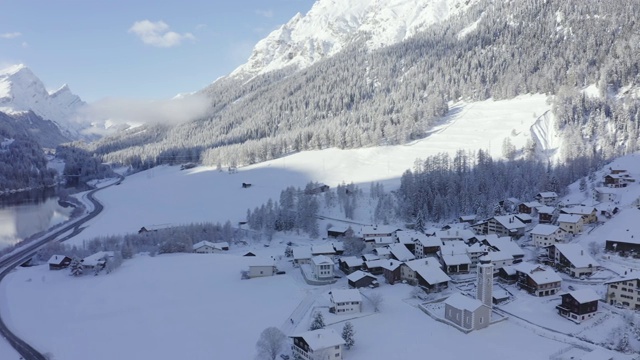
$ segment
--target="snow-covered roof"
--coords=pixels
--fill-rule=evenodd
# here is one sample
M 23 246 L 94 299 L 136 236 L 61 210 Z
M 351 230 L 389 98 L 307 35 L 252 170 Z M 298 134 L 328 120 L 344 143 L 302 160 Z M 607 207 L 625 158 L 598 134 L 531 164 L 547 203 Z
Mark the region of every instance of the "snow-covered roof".
M 378 260 L 380 259 L 380 257 L 374 254 L 365 254 L 361 256 L 365 261 L 369 261 Z
M 556 282 L 561 282 L 562 280 L 558 274 L 554 271 L 548 268 L 542 266 L 524 262 L 514 265 L 517 272 L 526 273 L 534 281 L 539 285 L 544 284 Z
M 497 248 L 498 250 L 506 252 L 510 254 L 515 257 L 520 257 L 524 256 L 524 251 L 520 247 L 514 240 L 509 237 L 489 237 L 489 235 L 486 239 L 489 244 L 493 247 Z
M 391 253 L 394 257 L 400 261 L 409 261 L 415 259 L 415 256 L 407 249 L 405 245 L 401 244 L 397 243 L 399 244 L 395 244 L 389 245 L 389 249 Z
M 640 281 L 640 275 L 636 275 L 632 276 L 627 276 L 618 278 L 605 282 L 605 284 L 609 284 L 623 282 L 632 281 L 637 280 L 635 281 Z
M 328 257 L 324 255 L 318 255 L 311 258 L 312 263 L 315 265 L 333 264 L 333 261 Z
M 364 241 L 367 242 L 372 242 L 377 245 L 379 246 L 388 245 L 394 243 L 394 238 L 391 236 L 385 236 L 383 237 L 364 237 Z
M 503 288 L 498 286 L 495 286 L 492 291 L 492 297 L 495 299 L 506 299 L 510 297 L 510 293 Z
M 362 302 L 362 295 L 358 290 L 354 289 L 335 289 L 330 291 L 331 297 L 333 303 L 352 302 Z
M 391 249 L 390 251 L 389 247 L 378 247 L 373 250 L 375 254 L 381 257 L 387 256 L 391 254 Z M 399 244 L 400 245 L 404 246 L 405 245 Z
M 445 300 L 445 304 L 449 305 L 457 309 L 467 310 L 472 312 L 482 306 L 482 302 L 480 300 L 469 297 L 462 294 L 458 292 L 450 296 Z
M 508 265 L 501 268 L 504 270 L 507 275 L 511 276 L 516 275 L 516 270 L 514 266 L 512 265 Z
M 346 276 L 349 281 L 355 282 L 362 279 L 363 278 L 368 277 L 375 278 L 373 279 L 377 278 L 373 275 L 360 270 L 358 270 Z
M 492 262 L 501 261 L 513 260 L 513 256 L 508 252 L 504 251 L 489 251 L 487 255 Z
M 537 201 L 532 201 L 528 202 L 525 202 L 522 204 L 529 208 L 537 208 L 543 206 L 542 204 Z
M 468 245 L 463 242 L 464 241 L 455 240 L 453 241 L 447 241 L 441 245 L 440 250 L 440 254 L 456 255 L 461 254 L 468 254 Z
M 538 213 L 548 214 L 552 214 L 554 213 L 556 209 L 554 207 L 548 206 L 541 206 L 537 208 Z
M 342 262 L 346 263 L 348 267 L 353 267 L 362 266 L 364 262 L 362 259 L 362 258 L 354 256 L 350 256 L 346 257 L 343 257 L 339 260 Z
M 499 223 L 505 228 L 509 230 L 520 229 L 518 228 L 523 228 L 526 226 L 519 219 L 512 215 L 506 215 L 502 216 L 494 216 L 494 219 Z
M 193 245 L 193 250 L 195 250 L 205 247 L 215 248 L 214 243 L 204 240 L 205 241 L 201 241 Z
M 443 230 L 435 232 L 435 236 L 439 238 L 444 241 L 448 241 L 451 239 L 467 240 L 475 236 L 475 234 L 472 230 L 468 229 L 450 229 L 448 230 Z
M 459 218 L 463 221 L 475 221 L 475 220 L 477 217 L 477 215 L 463 215 Z
M 340 251 L 344 251 L 344 243 L 342 242 L 332 242 L 331 244 L 334 249 L 336 252 Z
M 347 231 L 348 231 L 349 227 L 348 225 L 332 225 L 331 227 L 326 230 L 330 231 L 344 233 Z
M 401 230 L 396 232 L 396 236 L 398 240 L 399 243 L 409 244 L 415 242 L 413 241 L 417 240 L 428 237 L 426 235 L 418 231 L 412 230 Z
M 115 252 L 111 251 L 101 251 L 94 254 L 84 258 L 82 261 L 83 265 L 88 266 L 95 266 L 99 264 L 104 258 L 113 257 Z
M 558 251 L 572 263 L 575 267 L 580 268 L 585 268 L 590 266 L 595 267 L 599 265 L 588 253 L 581 245 L 572 243 L 570 244 L 556 244 L 554 245 L 557 251 Z
M 379 236 L 383 234 L 393 234 L 396 230 L 400 230 L 396 227 L 385 225 L 364 225 L 360 230 L 359 235 L 363 237 L 372 236 Z
M 315 330 L 305 332 L 297 335 L 293 335 L 289 337 L 302 337 L 309 346 L 311 350 L 315 351 L 345 344 L 344 340 L 334 329 L 328 328 L 321 329 Z
M 311 248 L 308 246 L 303 246 L 301 247 L 294 247 L 293 250 L 293 254 L 294 260 L 299 260 L 310 259 L 312 256 L 311 252 Z
M 444 283 L 452 280 L 439 266 L 434 266 L 426 264 L 424 265 L 415 267 L 414 271 L 420 275 L 426 282 L 432 285 Z
M 591 215 L 594 211 L 595 213 L 595 208 L 591 206 L 585 206 L 579 205 L 581 206 L 564 207 L 561 211 L 568 214 L 585 215 Z
M 335 250 L 332 244 L 331 243 L 328 243 L 324 244 L 315 244 L 311 246 L 311 253 L 312 255 L 331 254 L 335 254 Z
M 553 192 L 541 192 L 536 195 L 542 198 L 556 198 L 558 197 L 557 193 Z
M 371 268 L 375 268 L 384 267 L 386 263 L 387 264 L 389 260 L 387 259 L 378 259 L 376 260 L 366 261 L 365 264 L 366 267 L 370 269 Z
M 567 294 L 574 298 L 577 301 L 581 304 L 583 304 L 589 302 L 596 301 L 600 300 L 600 296 L 591 288 L 584 288 L 578 290 L 572 291 L 568 293 Z
M 523 213 L 521 213 L 513 215 L 518 219 L 523 222 L 527 221 L 528 222 L 532 221 L 533 217 L 529 214 Z
M 48 264 L 55 265 L 59 265 L 63 262 L 66 257 L 65 255 L 52 255 L 50 259 L 48 260 Z
M 582 219 L 583 218 L 579 215 L 569 214 L 560 214 L 558 218 L 558 222 L 561 223 L 570 223 L 575 224 L 581 221 Z
M 471 264 L 471 261 L 467 254 L 452 255 L 444 254 L 443 253 L 442 258 L 444 263 L 448 266 L 454 265 Z
M 394 259 L 389 259 L 383 263 L 382 268 L 386 269 L 387 270 L 394 271 L 403 264 L 403 263 Z
M 553 234 L 560 229 L 559 227 L 555 225 L 545 224 L 538 224 L 532 229 L 530 233 L 533 235 L 535 235 L 548 236 Z
M 267 257 L 253 257 L 250 262 L 250 267 L 266 267 L 275 266 L 275 261 L 273 258 Z

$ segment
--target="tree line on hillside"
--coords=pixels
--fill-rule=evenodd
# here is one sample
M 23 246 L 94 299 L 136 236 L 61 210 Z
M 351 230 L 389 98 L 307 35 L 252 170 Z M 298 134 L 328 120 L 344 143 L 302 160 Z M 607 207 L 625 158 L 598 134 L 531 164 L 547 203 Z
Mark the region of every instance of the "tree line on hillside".
M 460 100 L 508 99 L 520 94 L 533 93 L 558 94 L 563 87 L 577 89 L 596 83 L 603 94 L 619 90 L 626 85 L 636 85 L 640 71 L 639 29 L 640 4 L 633 0 L 570 2 L 559 0 L 521 0 L 505 2 L 482 0 L 468 11 L 399 44 L 373 51 L 366 50 L 357 42 L 339 54 L 298 72 L 288 69 L 259 76 L 247 82 L 227 78 L 213 84 L 203 91 L 212 98 L 212 113 L 210 117 L 168 128 L 153 125 L 136 129 L 86 146 L 106 161 L 144 167 L 179 161 L 198 161 L 210 165 L 250 164 L 271 159 L 297 151 L 331 147 L 348 148 L 403 143 L 423 136 L 428 129 L 448 111 L 448 102 Z M 461 37 L 461 31 L 479 19 L 476 29 Z M 624 99 L 608 101 L 637 102 L 630 94 L 621 94 Z M 607 127 L 607 134 L 614 133 L 615 127 Z

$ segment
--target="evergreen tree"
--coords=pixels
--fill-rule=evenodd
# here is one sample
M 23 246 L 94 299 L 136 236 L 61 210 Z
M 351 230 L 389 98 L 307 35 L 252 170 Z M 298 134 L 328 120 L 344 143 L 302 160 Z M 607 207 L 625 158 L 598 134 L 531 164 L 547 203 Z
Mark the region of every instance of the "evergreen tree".
M 70 264 L 70 271 L 71 275 L 75 276 L 79 276 L 83 274 L 83 269 L 84 271 L 81 261 L 77 258 L 73 258 L 73 259 Z
M 325 327 L 324 318 L 321 312 L 316 312 L 314 316 L 313 320 L 310 326 L 309 330 L 316 330 L 321 329 Z
M 355 332 L 354 331 L 353 326 L 350 322 L 346 322 L 343 328 L 342 333 L 342 338 L 343 338 L 345 342 L 345 346 L 349 349 L 353 346 L 355 342 L 354 337 Z

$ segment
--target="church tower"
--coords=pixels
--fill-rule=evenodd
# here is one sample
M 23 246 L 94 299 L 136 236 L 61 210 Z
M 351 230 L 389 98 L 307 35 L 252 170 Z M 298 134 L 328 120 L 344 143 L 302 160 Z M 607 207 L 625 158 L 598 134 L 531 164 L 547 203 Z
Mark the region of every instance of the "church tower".
M 478 265 L 477 294 L 477 299 L 490 308 L 492 308 L 492 300 L 493 278 L 493 265 L 490 258 L 485 255 L 479 258 L 480 264 Z

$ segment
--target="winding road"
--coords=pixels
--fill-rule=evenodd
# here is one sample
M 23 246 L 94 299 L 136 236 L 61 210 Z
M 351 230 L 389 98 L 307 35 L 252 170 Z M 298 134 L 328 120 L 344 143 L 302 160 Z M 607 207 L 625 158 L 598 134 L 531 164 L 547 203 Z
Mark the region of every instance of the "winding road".
M 104 206 L 93 197 L 95 193 L 106 188 L 122 181 L 125 178 L 121 176 L 119 181 L 113 184 L 92 190 L 86 194 L 87 198 L 93 205 L 93 210 L 84 216 L 73 220 L 53 232 L 48 233 L 38 240 L 28 244 L 15 253 L 0 261 L 0 269 L 4 269 L 0 274 L 0 281 L 15 268 L 35 255 L 39 248 L 48 243 L 57 239 L 57 238 L 72 229 L 72 233 L 58 241 L 64 241 L 76 235 L 82 231 L 81 225 L 94 218 L 103 210 Z M 46 357 L 12 332 L 6 325 L 0 315 L 0 333 L 20 355 L 22 360 L 46 360 Z

